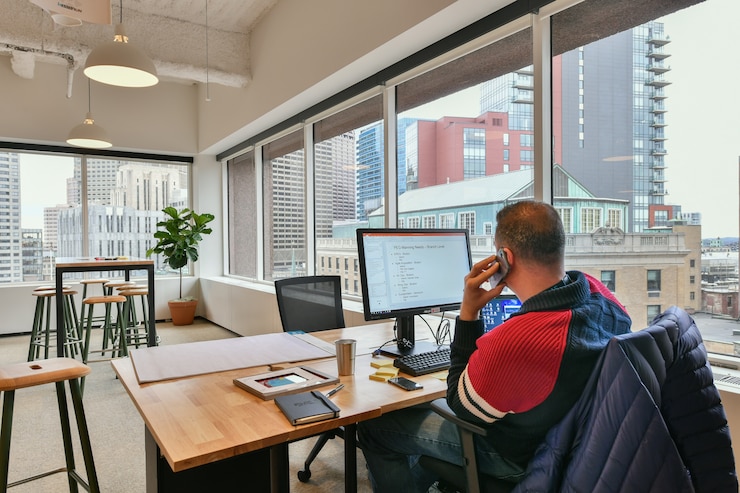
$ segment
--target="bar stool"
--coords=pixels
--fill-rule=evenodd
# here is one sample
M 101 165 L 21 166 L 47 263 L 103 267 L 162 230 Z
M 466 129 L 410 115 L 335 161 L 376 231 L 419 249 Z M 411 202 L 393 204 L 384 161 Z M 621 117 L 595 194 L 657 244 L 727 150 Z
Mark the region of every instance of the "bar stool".
M 92 493 L 96 493 L 100 491 L 94 463 L 89 433 L 86 422 L 79 380 L 91 372 L 89 367 L 71 358 L 53 358 L 33 363 L 22 363 L 0 366 L 0 391 L 3 397 L 2 424 L 0 430 L 0 493 L 5 493 L 11 487 L 59 473 L 67 472 L 70 492 L 78 492 L 78 484 Z M 15 390 L 55 383 L 65 453 L 66 467 L 43 473 L 8 485 L 8 475 Z M 69 413 L 64 385 L 65 380 L 69 382 L 74 411 L 87 477 L 87 482 L 76 472 Z
M 137 348 L 142 344 L 147 345 L 149 329 L 148 302 L 148 288 L 145 286 L 133 285 L 120 288 L 117 293 L 126 298 L 123 310 L 123 320 L 125 321 L 122 329 L 127 339 L 127 347 L 133 344 Z M 141 310 L 142 317 L 141 324 L 138 319 L 135 303 L 135 297 L 139 297 L 141 302 Z
M 94 279 L 84 279 L 80 281 L 82 288 L 82 300 L 88 297 L 88 286 L 100 285 L 100 295 L 106 295 L 104 285 L 110 281 L 109 279 L 101 278 L 96 278 Z M 80 326 L 83 326 L 86 320 L 86 313 L 85 315 L 86 305 L 81 302 L 80 309 Z M 97 322 L 103 323 L 105 319 L 105 315 L 100 315 L 93 318 Z
M 114 294 L 114 291 L 125 286 L 135 285 L 135 281 L 128 281 L 119 279 L 117 280 L 111 280 L 103 284 L 103 292 L 104 296 L 109 296 Z M 103 349 L 107 348 L 108 342 L 112 342 L 111 335 L 112 334 L 104 332 L 103 339 Z M 111 305 L 106 305 L 105 310 L 105 319 L 110 319 L 113 315 L 111 311 L 112 309 Z
M 124 332 L 123 325 L 126 319 L 122 312 L 122 305 L 127 301 L 126 297 L 118 295 L 106 295 L 100 296 L 88 297 L 83 300 L 83 305 L 88 305 L 87 313 L 88 313 L 86 324 L 82 357 L 84 363 L 92 362 L 89 358 L 90 353 L 100 353 L 104 355 L 107 349 L 106 334 L 111 342 L 111 357 L 116 357 L 116 349 L 119 357 L 124 356 L 128 354 Z M 99 350 L 90 350 L 90 341 L 93 324 L 93 306 L 99 304 L 106 304 L 105 311 L 107 315 L 104 321 L 103 329 L 104 339 L 104 346 Z M 112 319 L 112 304 L 116 304 L 116 318 L 115 323 Z M 108 359 L 94 361 L 107 361 Z
M 135 285 L 136 283 L 134 281 L 118 280 L 112 280 L 107 282 L 103 285 L 104 287 L 104 295 L 112 295 L 115 289 L 120 288 L 127 286 Z
M 36 304 L 27 360 L 32 361 L 41 357 L 41 351 L 43 347 L 43 359 L 49 358 L 49 348 L 53 346 L 56 339 L 56 327 L 51 328 L 52 303 L 56 298 L 56 293 L 54 289 L 41 289 L 37 288 L 31 294 L 36 297 Z M 65 335 L 64 356 L 71 357 L 83 351 L 74 298 L 77 292 L 67 287 L 62 290 L 64 302 L 63 308 Z

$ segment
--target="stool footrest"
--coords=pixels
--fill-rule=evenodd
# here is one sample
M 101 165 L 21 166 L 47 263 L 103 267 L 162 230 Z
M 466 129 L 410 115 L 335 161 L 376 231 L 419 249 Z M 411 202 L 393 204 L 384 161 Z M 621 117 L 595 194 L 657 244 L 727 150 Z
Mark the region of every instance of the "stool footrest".
M 10 483 L 8 483 L 7 488 L 13 487 L 38 480 L 49 476 L 61 473 L 67 473 L 68 469 L 66 467 L 62 467 L 57 469 L 43 473 L 38 474 L 34 476 L 20 480 Z

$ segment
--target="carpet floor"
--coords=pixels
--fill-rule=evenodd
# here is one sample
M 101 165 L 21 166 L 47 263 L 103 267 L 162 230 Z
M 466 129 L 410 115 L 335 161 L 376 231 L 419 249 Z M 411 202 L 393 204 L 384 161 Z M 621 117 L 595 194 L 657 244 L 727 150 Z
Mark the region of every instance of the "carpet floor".
M 92 370 L 85 383 L 84 403 L 98 479 L 103 493 L 145 493 L 144 423 L 123 387 L 117 380 L 109 362 L 90 363 Z M 16 391 L 9 475 L 10 482 L 65 466 L 55 392 L 52 384 Z M 313 463 L 311 480 L 307 483 L 297 481 L 297 474 L 316 439 L 310 438 L 289 444 L 291 491 L 299 493 L 330 492 L 343 491 L 343 444 L 341 439 L 330 440 Z M 236 337 L 233 333 L 202 319 L 197 319 L 193 325 L 176 327 L 169 323 L 157 323 L 157 331 L 163 345 Z M 0 336 L 0 365 L 26 361 L 29 335 Z M 11 489 L 12 493 L 57 493 L 69 490 L 65 474 L 56 474 L 39 480 L 19 485 Z M 363 454 L 358 450 L 358 493 L 371 492 L 365 469 Z M 76 451 L 77 469 L 84 472 L 84 464 L 75 435 L 73 439 Z M 93 341 L 100 336 L 100 329 L 93 333 Z M 245 478 L 245 491 L 249 491 L 248 479 Z

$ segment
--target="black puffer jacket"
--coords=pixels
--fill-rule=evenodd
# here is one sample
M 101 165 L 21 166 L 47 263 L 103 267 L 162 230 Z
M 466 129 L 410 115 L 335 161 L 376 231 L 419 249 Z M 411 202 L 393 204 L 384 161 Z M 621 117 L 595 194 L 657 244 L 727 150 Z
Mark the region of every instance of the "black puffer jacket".
M 702 338 L 692 318 L 680 308 L 672 307 L 661 315 L 646 329 L 613 338 L 605 350 L 582 397 L 567 416 L 550 431 L 529 465 L 527 477 L 513 490 L 517 492 L 692 492 L 738 492 L 738 485 L 726 416 L 708 364 Z

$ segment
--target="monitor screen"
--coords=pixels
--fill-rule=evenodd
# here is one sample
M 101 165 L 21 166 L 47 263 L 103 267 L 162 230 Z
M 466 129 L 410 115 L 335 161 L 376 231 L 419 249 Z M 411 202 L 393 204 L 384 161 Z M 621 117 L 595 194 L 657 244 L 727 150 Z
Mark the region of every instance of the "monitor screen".
M 514 295 L 507 295 L 498 296 L 485 305 L 481 311 L 481 318 L 484 323 L 484 332 L 488 332 L 502 323 L 521 308 L 522 302 Z
M 420 314 L 459 309 L 462 298 L 465 277 L 471 269 L 471 259 L 468 232 L 464 229 L 357 229 L 357 238 L 364 313 L 366 320 L 397 318 L 399 349 L 414 347 L 413 316 Z

